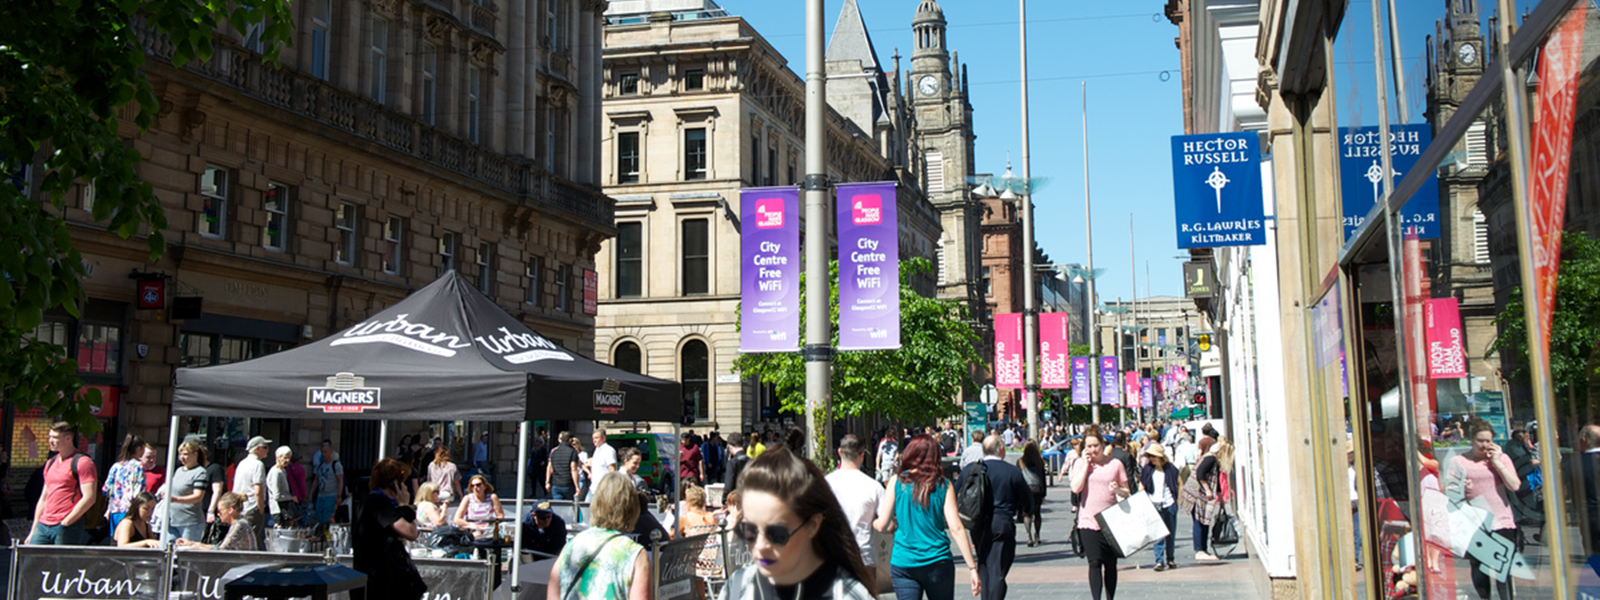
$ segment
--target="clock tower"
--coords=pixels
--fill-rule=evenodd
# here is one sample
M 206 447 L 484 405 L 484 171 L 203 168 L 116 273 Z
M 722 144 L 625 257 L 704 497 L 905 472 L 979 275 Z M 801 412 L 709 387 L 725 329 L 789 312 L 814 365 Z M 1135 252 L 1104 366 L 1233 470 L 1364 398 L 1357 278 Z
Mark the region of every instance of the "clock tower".
M 946 20 L 937 0 L 921 0 L 913 19 L 914 50 L 904 89 L 909 90 L 912 127 L 911 144 L 912 164 L 917 167 L 929 200 L 940 212 L 943 233 L 937 248 L 938 297 L 964 301 L 981 324 L 988 321 L 983 298 L 979 292 L 982 206 L 972 195 L 968 178 L 974 175 L 974 137 L 971 125 L 972 109 L 969 103 L 964 70 L 946 49 Z

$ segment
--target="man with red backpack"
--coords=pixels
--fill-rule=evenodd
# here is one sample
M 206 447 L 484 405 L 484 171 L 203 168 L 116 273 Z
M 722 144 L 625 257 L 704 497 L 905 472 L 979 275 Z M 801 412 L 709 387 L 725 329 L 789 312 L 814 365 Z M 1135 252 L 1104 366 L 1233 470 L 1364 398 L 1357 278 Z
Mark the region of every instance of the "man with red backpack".
M 42 495 L 35 509 L 34 524 L 26 542 L 30 545 L 84 545 L 89 541 L 84 519 L 95 502 L 98 489 L 97 469 L 92 459 L 79 453 L 77 428 L 65 422 L 58 422 L 53 425 L 48 435 L 49 448 L 58 454 L 43 467 L 44 483 Z

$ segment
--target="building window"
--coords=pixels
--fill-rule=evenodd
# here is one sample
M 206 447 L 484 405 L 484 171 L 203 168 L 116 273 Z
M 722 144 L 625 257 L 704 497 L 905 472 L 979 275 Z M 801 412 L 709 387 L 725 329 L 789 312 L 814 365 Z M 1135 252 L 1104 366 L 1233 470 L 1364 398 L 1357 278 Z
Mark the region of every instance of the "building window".
M 204 199 L 202 211 L 198 224 L 198 232 L 207 237 L 226 238 L 226 221 L 228 217 L 229 173 L 223 168 L 207 165 L 200 181 L 200 191 Z
M 750 179 L 751 185 L 761 185 L 762 178 L 761 167 L 760 139 L 759 134 L 753 133 L 751 137 L 750 158 L 750 171 L 751 175 Z
M 770 186 L 775 184 L 777 161 L 777 152 L 775 148 L 768 148 L 767 153 L 767 165 L 765 173 L 764 185 Z
M 370 74 L 371 78 L 369 92 L 371 98 L 381 104 L 385 102 L 386 92 L 388 24 L 385 19 L 374 17 L 372 21 L 370 59 Z
M 1491 262 L 1489 243 L 1489 233 L 1487 220 L 1481 210 L 1475 208 L 1473 212 L 1474 250 L 1474 259 L 1476 263 L 1483 264 Z
M 402 217 L 390 216 L 387 220 L 383 231 L 384 245 L 384 251 L 382 259 L 382 268 L 385 273 L 392 275 L 401 275 L 404 256 L 404 242 L 405 222 Z
M 704 90 L 704 78 L 705 72 L 701 69 L 687 70 L 684 77 L 684 89 L 688 91 Z
M 437 57 L 437 48 L 431 44 L 425 44 L 421 58 L 421 116 L 424 121 L 431 125 L 435 124 L 436 114 L 436 98 L 437 86 L 436 82 L 438 62 Z
M 264 31 L 265 24 L 257 22 L 247 27 L 244 33 L 241 45 L 246 49 L 258 54 L 263 54 L 265 49 L 264 43 L 262 39 L 262 35 Z
M 571 273 L 571 266 L 566 264 L 560 264 L 557 268 L 555 277 L 556 297 L 555 309 L 562 312 L 570 312 L 569 284 Z
M 992 290 L 991 267 L 984 266 L 982 270 L 981 288 L 983 296 L 988 297 L 992 295 Z
M 438 251 L 440 258 L 440 268 L 439 275 L 442 276 L 449 272 L 457 269 L 456 259 L 457 247 L 457 237 L 455 233 L 451 232 L 444 232 L 439 236 L 438 247 Z
M 926 155 L 927 183 L 928 181 L 927 189 L 929 194 L 936 194 L 945 192 L 945 176 L 942 152 L 938 151 L 928 151 Z
M 640 178 L 639 172 L 640 166 L 640 148 L 638 132 L 619 132 L 617 144 L 617 170 L 619 183 L 637 183 Z
M 618 224 L 616 267 L 617 276 L 616 280 L 617 298 L 636 298 L 642 296 L 642 274 L 643 270 L 642 249 L 642 222 L 624 222 Z
M 345 265 L 354 265 L 357 248 L 357 207 L 350 203 L 341 203 L 336 211 L 335 220 L 335 227 L 338 232 L 338 238 L 335 250 L 335 262 Z
M 619 344 L 612 353 L 613 364 L 616 368 L 633 373 L 642 373 L 642 353 L 639 346 L 632 341 Z
M 77 372 L 82 375 L 103 375 L 116 376 L 121 374 L 121 327 L 109 324 L 99 324 L 81 321 L 76 322 L 76 345 L 72 343 L 73 322 L 48 318 L 24 336 L 41 342 L 62 346 L 67 357 L 77 360 Z
M 795 160 L 792 158 L 793 154 L 791 150 L 791 159 L 788 163 L 787 170 L 787 178 L 785 183 L 788 185 L 792 185 L 797 183 L 796 172 L 797 168 Z
M 542 257 L 536 256 L 530 256 L 526 268 L 526 294 L 525 303 L 534 307 L 542 307 L 542 282 L 543 264 Z
M 266 222 L 262 232 L 262 245 L 267 249 L 281 252 L 286 251 L 286 244 L 289 225 L 289 208 L 291 204 L 290 190 L 285 186 L 273 183 L 269 183 L 263 197 L 263 210 L 266 215 Z
M 92 179 L 86 181 L 83 189 L 81 201 L 81 208 L 92 216 L 94 208 L 96 195 L 96 187 Z
M 619 95 L 637 95 L 639 92 L 640 74 L 636 73 L 624 73 L 619 76 Z
M 477 144 L 480 140 L 480 97 L 482 78 L 480 69 L 474 66 L 468 66 L 467 102 L 467 131 L 469 141 Z
M 492 283 L 494 275 L 494 246 L 489 243 L 482 243 L 478 250 L 477 257 L 478 277 L 477 286 L 480 291 L 492 298 Z
M 699 421 L 709 420 L 709 356 L 706 344 L 699 340 L 690 340 L 684 344 L 680 352 L 680 376 L 685 412 Z
M 554 50 L 560 50 L 560 33 L 562 29 L 560 26 L 559 11 L 558 3 L 562 0 L 546 0 L 545 4 L 546 8 L 546 33 L 547 43 L 550 48 Z
M 332 16 L 331 0 L 312 0 L 312 12 L 310 73 L 313 77 L 321 79 L 328 79 L 330 64 L 330 35 Z
M 709 219 L 701 219 L 687 219 L 682 222 L 682 277 L 683 295 L 709 294 L 709 246 L 708 233 Z
M 702 180 L 707 178 L 707 141 L 705 128 L 691 128 L 684 131 L 684 148 L 685 180 Z

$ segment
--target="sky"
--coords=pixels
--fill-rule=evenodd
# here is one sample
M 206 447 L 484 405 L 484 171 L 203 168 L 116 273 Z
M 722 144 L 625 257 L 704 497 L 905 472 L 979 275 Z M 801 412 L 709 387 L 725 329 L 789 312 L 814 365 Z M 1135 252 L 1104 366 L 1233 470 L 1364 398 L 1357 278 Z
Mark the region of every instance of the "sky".
M 1154 295 L 1181 295 L 1184 252 L 1177 249 L 1171 184 L 1170 136 L 1183 134 L 1180 59 L 1174 40 L 1180 31 L 1162 14 L 1163 2 L 1036 1 L 1027 4 L 1031 174 L 1049 180 L 1038 187 L 1034 197 L 1036 243 L 1057 263 L 1086 263 L 1084 215 L 1084 139 L 1082 87 L 1087 82 L 1089 192 L 1096 269 L 1104 269 L 1096 290 L 1102 302 Z M 1015 3 L 981 0 L 939 0 L 947 22 L 947 45 L 967 67 L 976 133 L 976 172 L 1000 174 L 1010 159 L 1017 174 L 1022 172 L 1018 14 Z M 1377 124 L 1377 87 L 1372 48 L 1372 4 L 1366 0 L 1351 0 L 1334 47 L 1334 80 L 1341 124 L 1359 126 Z M 1396 3 L 1410 122 L 1423 122 L 1426 38 L 1445 14 L 1446 0 L 1401 0 Z M 719 0 L 724 9 L 749 21 L 788 61 L 793 71 L 804 76 L 804 6 L 801 0 Z M 881 62 L 889 70 L 897 47 L 908 70 L 913 44 L 910 23 L 920 0 L 857 0 Z M 844 1 L 827 0 L 825 23 L 830 36 Z M 1485 37 L 1495 0 L 1479 0 Z M 1391 86 L 1390 122 L 1401 123 Z M 1528 10 L 1533 0 L 1517 0 L 1518 11 Z

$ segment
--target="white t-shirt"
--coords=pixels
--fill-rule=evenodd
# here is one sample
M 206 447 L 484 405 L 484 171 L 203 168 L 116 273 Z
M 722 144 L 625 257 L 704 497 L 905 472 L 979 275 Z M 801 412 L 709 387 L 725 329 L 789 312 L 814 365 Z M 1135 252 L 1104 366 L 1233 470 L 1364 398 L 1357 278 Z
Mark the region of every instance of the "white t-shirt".
M 592 482 L 598 483 L 601 477 L 608 472 L 615 470 L 617 463 L 617 454 L 615 450 L 608 442 L 600 445 L 589 459 L 590 478 Z
M 872 544 L 872 522 L 877 516 L 878 505 L 885 491 L 883 486 L 858 469 L 838 469 L 825 478 L 837 499 L 856 538 L 864 563 L 868 566 L 875 565 Z
M 1152 484 L 1154 492 L 1152 499 L 1153 503 L 1157 506 L 1163 508 L 1173 505 L 1175 502 L 1170 490 L 1167 486 L 1165 479 L 1166 475 L 1164 471 L 1160 469 L 1154 469 L 1152 472 Z
M 232 491 L 245 497 L 243 508 L 243 512 L 248 514 L 257 510 L 259 500 L 256 496 L 256 485 L 265 483 L 265 466 L 262 460 L 250 453 L 238 463 L 232 485 Z

